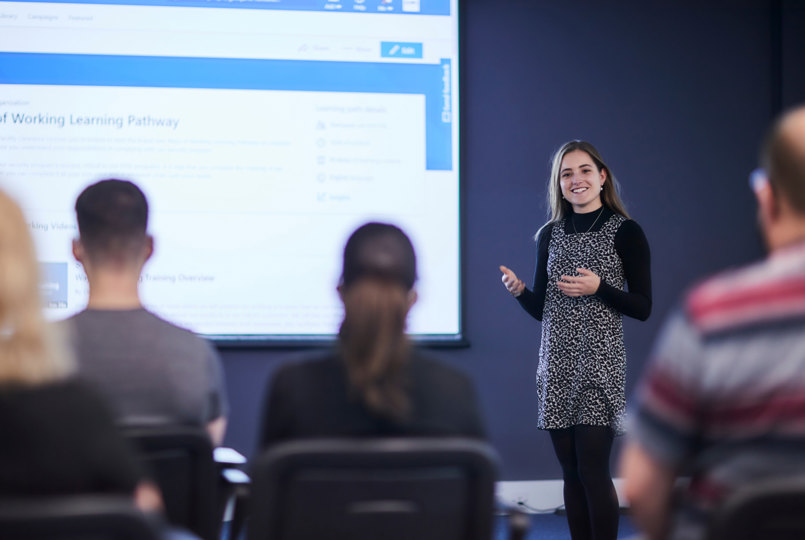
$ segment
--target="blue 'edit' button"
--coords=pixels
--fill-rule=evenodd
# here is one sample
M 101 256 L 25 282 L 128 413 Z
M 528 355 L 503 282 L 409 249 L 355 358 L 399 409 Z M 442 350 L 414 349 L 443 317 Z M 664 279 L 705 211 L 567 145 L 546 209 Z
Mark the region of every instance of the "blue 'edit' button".
M 381 42 L 381 57 L 386 58 L 416 58 L 421 59 L 423 56 L 423 43 L 393 42 Z

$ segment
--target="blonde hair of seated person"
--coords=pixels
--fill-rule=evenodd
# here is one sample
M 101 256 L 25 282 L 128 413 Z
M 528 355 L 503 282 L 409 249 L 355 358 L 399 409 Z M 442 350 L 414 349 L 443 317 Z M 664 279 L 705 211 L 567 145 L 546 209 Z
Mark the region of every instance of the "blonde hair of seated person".
M 43 317 L 39 288 L 39 267 L 28 225 L 19 206 L 6 194 L 0 191 L 0 383 L 12 382 L 31 385 L 40 384 L 64 378 L 74 371 L 74 362 L 53 326 L 48 324 Z

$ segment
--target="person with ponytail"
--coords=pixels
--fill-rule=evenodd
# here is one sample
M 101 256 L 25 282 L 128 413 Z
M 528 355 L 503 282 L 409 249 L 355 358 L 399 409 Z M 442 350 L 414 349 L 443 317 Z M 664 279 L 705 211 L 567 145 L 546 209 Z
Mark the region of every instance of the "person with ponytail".
M 407 315 L 416 300 L 416 258 L 412 244 L 403 231 L 391 224 L 368 223 L 357 229 L 350 237 L 344 249 L 342 277 L 337 288 L 344 307 L 344 315 L 335 349 L 321 357 L 282 366 L 270 382 L 259 441 L 262 448 L 280 441 L 298 438 L 382 436 L 458 436 L 480 438 L 485 436 L 473 384 L 466 376 L 456 370 L 424 356 L 415 350 L 405 332 Z
M 144 479 L 140 467 L 118 431 L 105 401 L 93 391 L 73 377 L 75 366 L 64 338 L 43 318 L 39 293 L 38 265 L 27 222 L 17 204 L 0 191 L 0 431 L 4 440 L 0 447 L 0 497 L 63 495 L 102 493 L 130 496 L 140 509 L 152 511 L 162 508 L 158 488 Z

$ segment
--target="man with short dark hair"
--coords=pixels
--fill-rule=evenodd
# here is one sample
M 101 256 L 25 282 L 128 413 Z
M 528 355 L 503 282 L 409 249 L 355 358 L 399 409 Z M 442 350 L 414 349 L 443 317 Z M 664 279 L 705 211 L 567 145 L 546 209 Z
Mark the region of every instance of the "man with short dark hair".
M 644 378 L 630 441 L 622 455 L 621 470 L 634 521 L 651 538 L 703 538 L 711 512 L 735 490 L 759 480 L 805 474 L 805 248 L 805 106 L 785 114 L 773 128 L 762 154 L 765 172 L 753 173 L 752 184 L 758 203 L 758 221 L 770 255 L 762 262 L 717 276 L 694 288 L 685 298 L 682 308 L 669 318 Z M 672 504 L 671 493 L 678 475 L 691 475 L 679 499 Z
M 204 426 L 217 446 L 222 440 L 226 425 L 226 400 L 220 359 L 209 343 L 190 332 L 165 321 L 145 309 L 140 300 L 138 286 L 143 266 L 153 253 L 153 239 L 147 232 L 148 206 L 145 196 L 137 186 L 128 181 L 109 179 L 89 186 L 79 195 L 75 207 L 80 237 L 73 242 L 73 255 L 83 266 L 89 282 L 89 298 L 87 308 L 69 319 L 81 376 L 94 384 L 109 400 L 121 419 L 134 422 L 166 422 Z

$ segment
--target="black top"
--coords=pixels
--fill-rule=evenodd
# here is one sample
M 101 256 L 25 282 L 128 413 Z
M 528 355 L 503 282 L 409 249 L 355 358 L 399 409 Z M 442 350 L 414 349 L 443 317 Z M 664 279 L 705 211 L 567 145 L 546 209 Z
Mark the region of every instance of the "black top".
M 615 234 L 615 249 L 622 262 L 628 290 L 624 291 L 602 281 L 595 294 L 602 302 L 623 314 L 644 321 L 649 317 L 652 305 L 650 264 L 650 248 L 642 229 L 634 220 L 626 220 Z M 542 320 L 546 288 L 548 277 L 547 270 L 548 250 L 552 229 L 556 222 L 549 222 L 539 230 L 537 240 L 537 255 L 533 291 L 526 288 L 517 300 L 526 311 L 538 320 Z M 584 214 L 570 213 L 565 221 L 565 234 L 571 234 L 598 231 L 614 212 L 605 205 L 601 212 L 596 211 Z
M 37 386 L 3 385 L 0 389 L 0 431 L 3 441 L 0 445 L 0 496 L 43 495 L 60 495 L 102 493 L 132 495 L 141 476 L 140 467 L 118 430 L 105 402 L 93 391 L 83 384 L 72 380 Z
M 468 377 L 453 368 L 415 354 L 409 359 L 407 375 L 412 410 L 409 421 L 398 422 L 374 415 L 350 390 L 344 363 L 334 352 L 321 358 L 282 366 L 272 380 L 264 413 L 259 442 L 261 448 L 279 441 L 298 438 L 343 437 L 426 436 L 460 436 L 484 438 L 484 430 L 473 385 Z

